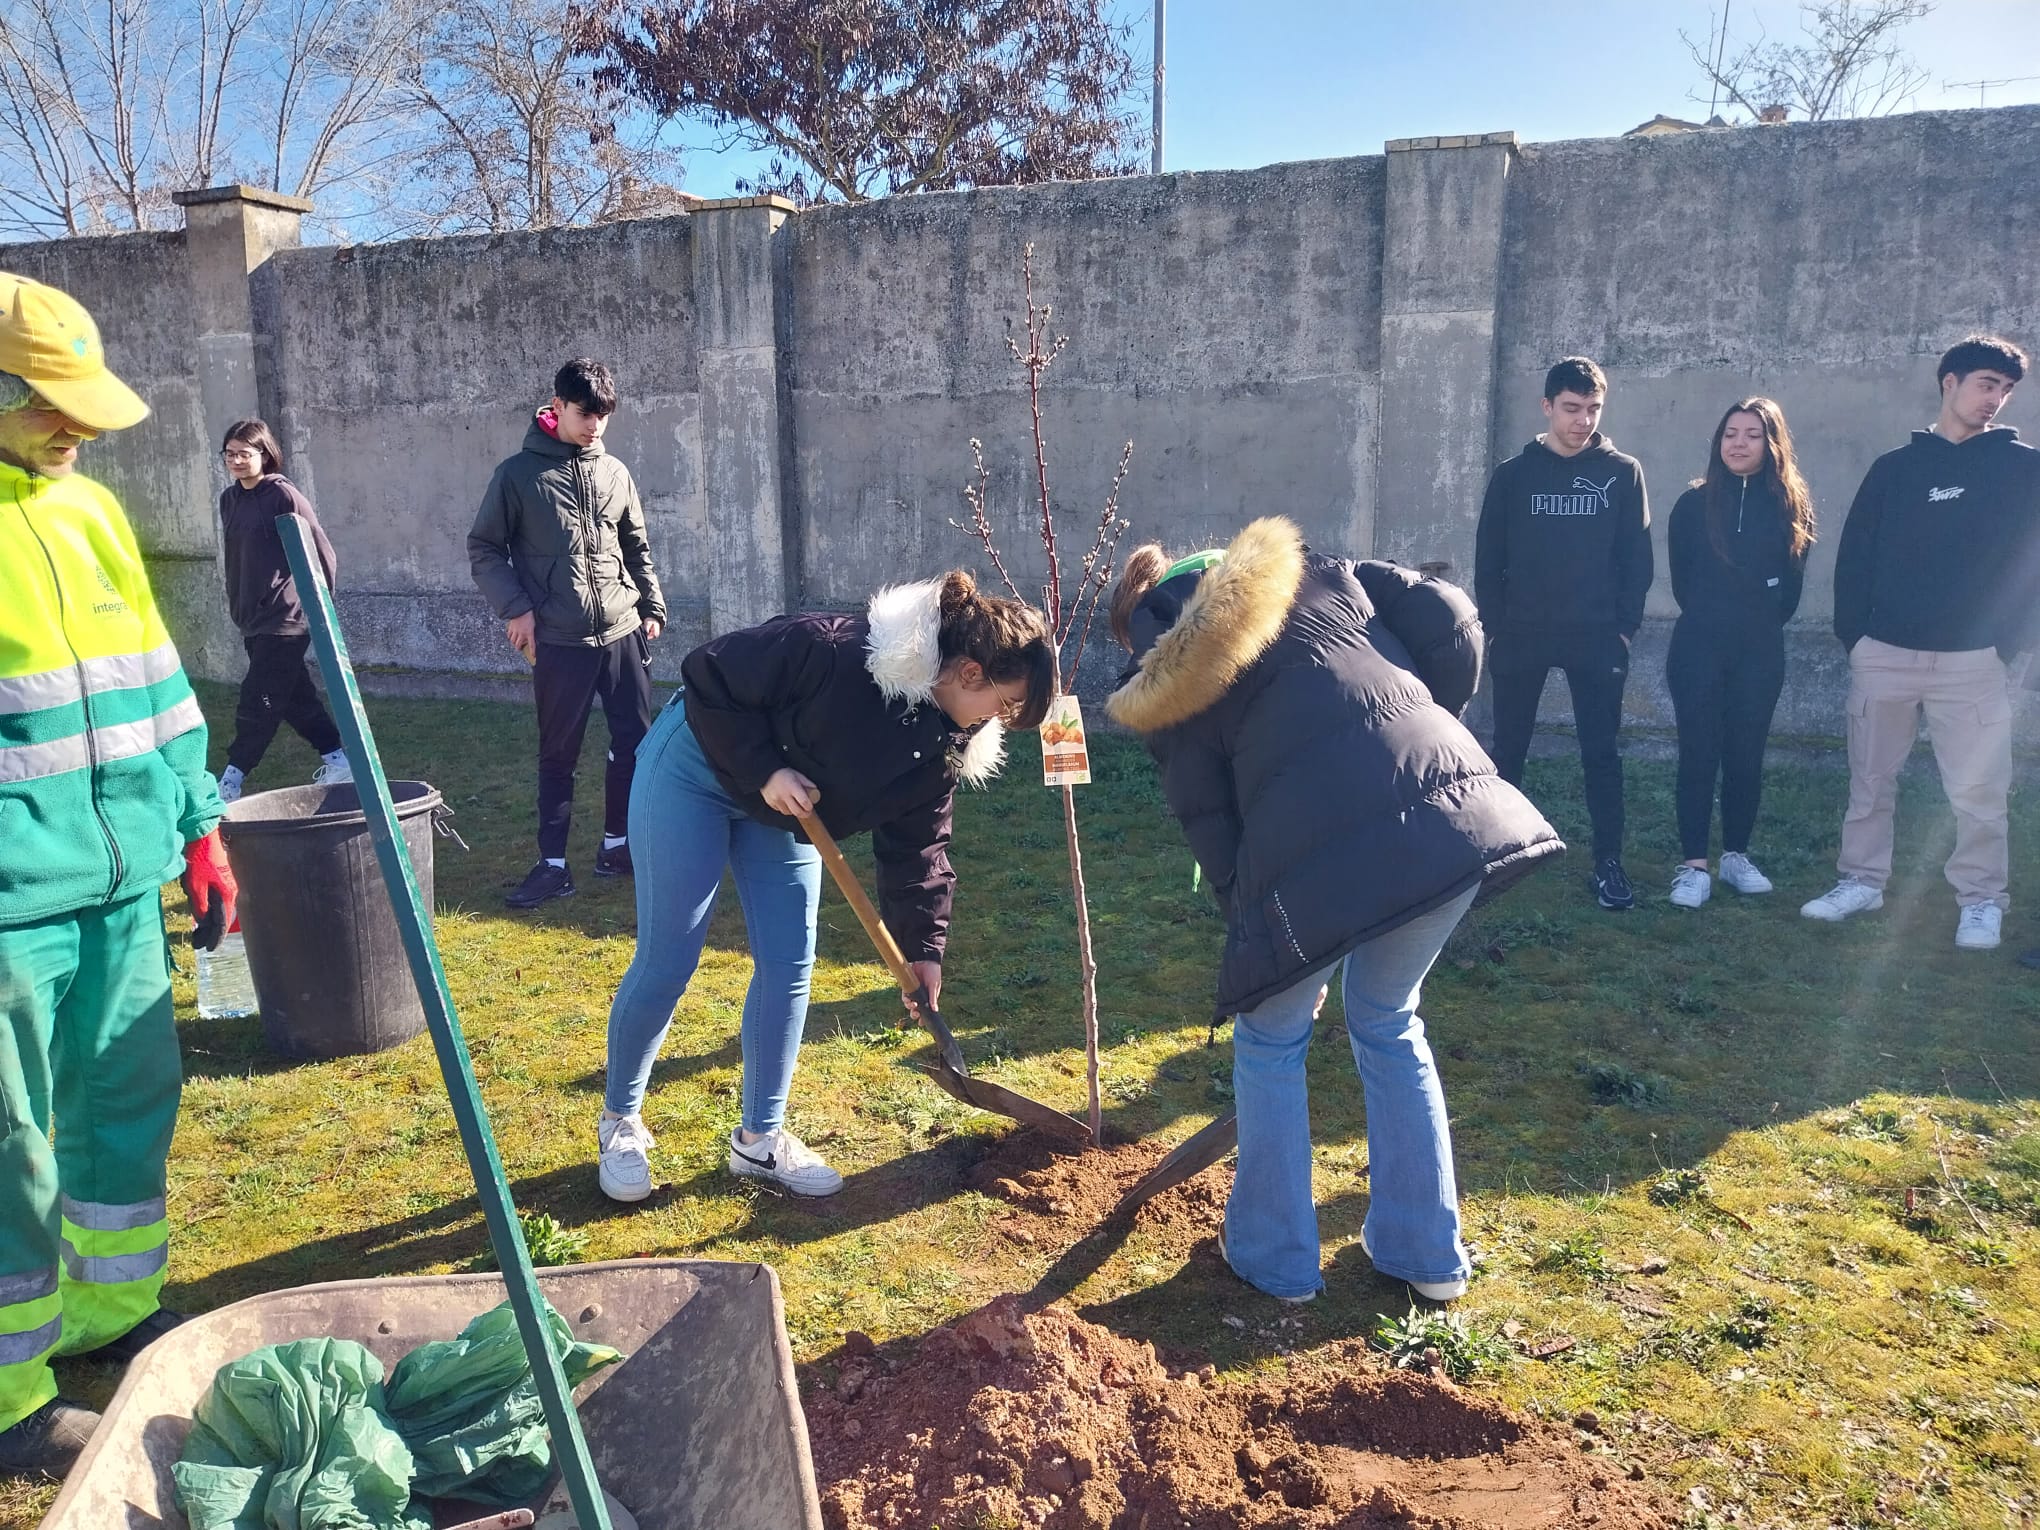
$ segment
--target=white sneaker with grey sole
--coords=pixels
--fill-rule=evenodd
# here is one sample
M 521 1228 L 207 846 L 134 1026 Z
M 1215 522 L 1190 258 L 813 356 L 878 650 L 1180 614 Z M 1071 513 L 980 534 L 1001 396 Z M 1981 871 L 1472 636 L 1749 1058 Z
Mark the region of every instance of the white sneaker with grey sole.
M 1713 880 L 1705 870 L 1681 864 L 1675 870 L 1669 901 L 1673 906 L 1685 908 L 1698 908 L 1710 900 Z
M 1419 1295 L 1429 1300 L 1442 1303 L 1456 1300 L 1465 1295 L 1468 1284 L 1467 1280 L 1462 1279 L 1446 1282 L 1419 1282 L 1391 1275 L 1377 1268 L 1377 1272 L 1386 1275 L 1391 1279 L 1400 1279 Z M 1362 1250 L 1372 1262 L 1373 1256 L 1363 1227 L 1360 1238 Z
M 743 1143 L 734 1129 L 730 1136 L 729 1171 L 740 1176 L 773 1182 L 798 1195 L 817 1197 L 832 1195 L 842 1188 L 843 1177 L 783 1126 L 767 1133 L 752 1143 Z
M 628 1203 L 642 1201 L 650 1195 L 653 1187 L 648 1155 L 656 1141 L 639 1115 L 617 1116 L 604 1112 L 598 1126 L 599 1159 L 598 1180 L 602 1192 L 612 1200 Z
M 325 759 L 315 772 L 311 784 L 325 786 L 352 784 L 355 780 L 350 763 L 343 754 L 336 758 Z
M 1852 877 L 1844 877 L 1828 892 L 1802 906 L 1801 913 L 1805 917 L 1826 922 L 1840 922 L 1858 913 L 1877 910 L 1883 906 L 1882 891 Z
M 1998 948 L 2001 938 L 2002 911 L 1995 903 L 1978 903 L 1965 906 L 1961 909 L 1955 939 L 1957 948 L 1968 950 L 1986 950 Z
M 1774 890 L 1774 884 L 1754 864 L 1745 852 L 1726 852 L 1721 858 L 1719 868 L 1720 879 L 1738 893 L 1746 895 L 1768 894 Z

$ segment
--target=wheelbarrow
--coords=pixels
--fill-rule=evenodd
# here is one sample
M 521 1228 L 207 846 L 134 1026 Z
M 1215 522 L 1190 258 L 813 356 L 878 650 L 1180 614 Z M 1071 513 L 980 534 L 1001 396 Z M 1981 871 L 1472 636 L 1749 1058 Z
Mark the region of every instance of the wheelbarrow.
M 539 1289 L 581 1340 L 611 1345 L 627 1358 L 588 1380 L 574 1398 L 602 1487 L 633 1514 L 642 1530 L 822 1530 L 819 1504 L 776 1276 L 764 1265 L 659 1258 L 573 1266 L 537 1272 Z M 328 1283 L 259 1295 L 193 1318 L 154 1343 L 133 1363 L 41 1530 L 187 1530 L 170 1472 L 190 1432 L 192 1411 L 219 1367 L 265 1345 L 324 1335 L 357 1340 L 389 1366 L 422 1343 L 453 1338 L 470 1320 L 505 1300 L 506 1286 L 500 1275 L 465 1274 Z M 486 1517 L 480 1506 L 445 1505 L 439 1523 L 451 1526 Z

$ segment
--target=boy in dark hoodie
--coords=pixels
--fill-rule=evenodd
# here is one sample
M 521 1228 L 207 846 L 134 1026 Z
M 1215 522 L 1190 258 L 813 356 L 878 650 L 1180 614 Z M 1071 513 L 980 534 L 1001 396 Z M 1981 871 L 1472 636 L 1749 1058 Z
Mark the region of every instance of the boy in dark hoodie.
M 1543 408 L 1551 428 L 1497 468 L 1488 485 L 1477 528 L 1474 591 L 1488 639 L 1494 715 L 1493 756 L 1502 779 L 1520 786 L 1545 679 L 1554 666 L 1563 670 L 1571 693 L 1593 843 L 1592 888 L 1604 909 L 1632 908 L 1635 894 L 1621 864 L 1624 809 L 1619 733 L 1631 642 L 1642 621 L 1645 595 L 1654 577 L 1647 494 L 1640 464 L 1616 449 L 1597 429 L 1606 394 L 1605 375 L 1591 359 L 1569 356 L 1553 366 L 1545 378 Z
M 631 875 L 626 819 L 637 748 L 649 729 L 652 712 L 649 642 L 657 638 L 667 617 L 637 493 L 628 469 L 604 450 L 602 438 L 618 397 L 610 369 L 595 360 L 575 359 L 558 369 L 552 402 L 537 412 L 520 452 L 497 467 L 468 538 L 472 576 L 504 625 L 509 642 L 531 663 L 539 726 L 538 861 L 505 903 L 523 909 L 576 891 L 566 857 L 576 768 L 593 700 L 601 696 L 609 731 L 603 845 L 595 860 L 596 875 Z
M 1835 573 L 1834 630 L 1849 652 L 1848 744 L 1850 784 L 1835 887 L 1802 907 L 1804 916 L 1832 923 L 1880 907 L 1891 867 L 1896 776 L 1911 751 L 1924 708 L 1943 786 L 1956 817 L 1955 848 L 1944 869 L 1960 905 L 1955 941 L 1959 949 L 1990 950 L 2000 943 L 2002 912 L 2008 904 L 2012 708 L 2006 663 L 2040 639 L 2040 454 L 1993 420 L 2024 374 L 2026 357 L 2014 344 L 1994 336 L 1972 335 L 1947 351 L 1936 368 L 1942 403 L 1935 424 L 1872 463 L 1843 525 Z

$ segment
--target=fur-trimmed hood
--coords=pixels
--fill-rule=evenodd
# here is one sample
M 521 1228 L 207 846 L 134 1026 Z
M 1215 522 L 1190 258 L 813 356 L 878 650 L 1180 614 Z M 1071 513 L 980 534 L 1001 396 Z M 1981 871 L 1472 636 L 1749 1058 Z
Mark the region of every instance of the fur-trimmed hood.
M 1204 573 L 1174 622 L 1138 659 L 1135 671 L 1107 701 L 1108 714 L 1137 733 L 1152 733 L 1184 722 L 1212 706 L 1275 641 L 1287 620 L 1304 576 L 1304 543 L 1299 529 L 1285 517 L 1266 517 L 1250 523 L 1232 541 L 1222 562 Z
M 941 580 L 928 580 L 882 588 L 871 597 L 866 610 L 869 629 L 865 658 L 866 668 L 887 699 L 903 701 L 911 706 L 934 705 L 933 688 L 942 667 L 939 643 Z M 1005 756 L 1004 729 L 997 717 L 985 721 L 971 734 L 959 767 L 960 780 L 981 789 L 1002 771 Z

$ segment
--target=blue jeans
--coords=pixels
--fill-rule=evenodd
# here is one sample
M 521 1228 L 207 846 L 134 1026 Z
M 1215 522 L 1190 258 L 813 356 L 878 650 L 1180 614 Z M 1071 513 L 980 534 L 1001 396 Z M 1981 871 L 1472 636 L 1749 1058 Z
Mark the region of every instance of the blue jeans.
M 1342 962 L 1346 1023 L 1364 1094 L 1369 1160 L 1370 1204 L 1363 1230 L 1377 1270 L 1394 1277 L 1435 1283 L 1464 1279 L 1471 1271 L 1460 1228 L 1449 1128 L 1443 1094 L 1417 1009 L 1425 976 L 1475 896 L 1472 891 L 1358 948 Z M 1306 1068 L 1318 992 L 1337 972 L 1338 964 L 1319 969 L 1235 1020 L 1233 1073 L 1239 1133 L 1238 1165 L 1225 1219 L 1226 1255 L 1241 1278 L 1274 1296 L 1301 1297 L 1321 1289 L 1319 1232 L 1314 1204 Z
M 820 854 L 789 831 L 762 824 L 748 816 L 720 784 L 688 725 L 678 696 L 663 711 L 640 748 L 629 804 L 638 927 L 636 951 L 613 1002 L 609 1023 L 606 1109 L 619 1114 L 638 1114 L 673 1012 L 698 964 L 725 866 L 731 869 L 743 910 L 754 967 L 742 1014 L 743 1128 L 766 1133 L 781 1125 L 805 1022 L 815 953 L 821 870 Z

